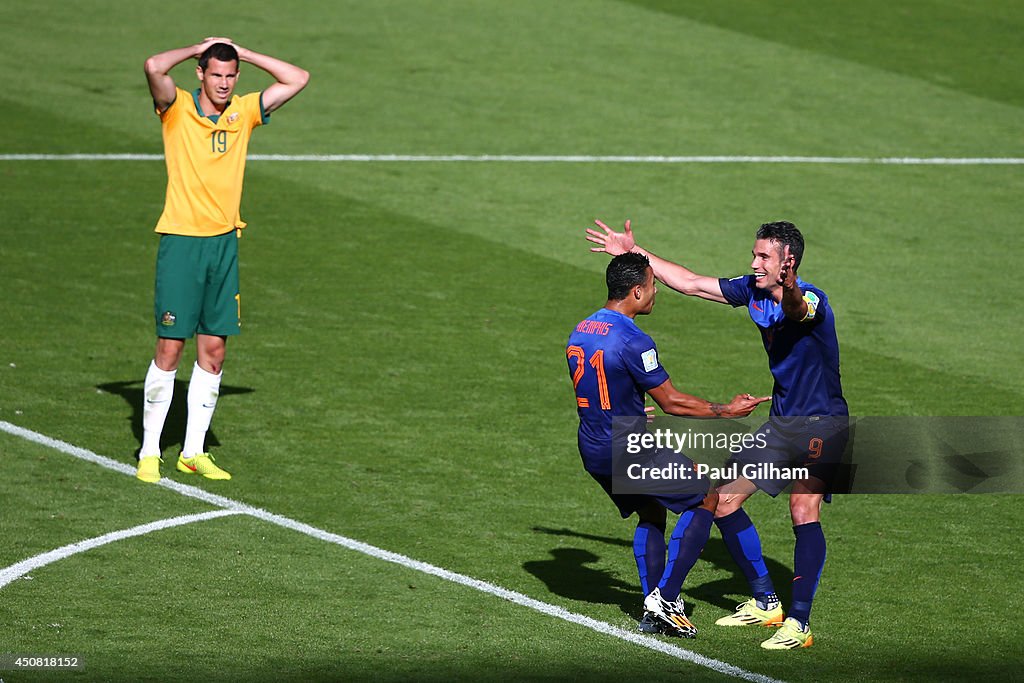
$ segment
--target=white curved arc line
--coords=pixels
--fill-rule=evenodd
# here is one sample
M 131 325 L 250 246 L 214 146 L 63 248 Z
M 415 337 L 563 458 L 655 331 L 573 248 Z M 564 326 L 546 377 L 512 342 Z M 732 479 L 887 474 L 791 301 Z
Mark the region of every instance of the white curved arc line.
M 161 530 L 230 515 L 242 514 L 241 510 L 227 509 L 180 516 L 147 523 L 66 545 L 32 557 L 0 570 L 0 589 L 32 571 L 68 557 L 111 543 Z

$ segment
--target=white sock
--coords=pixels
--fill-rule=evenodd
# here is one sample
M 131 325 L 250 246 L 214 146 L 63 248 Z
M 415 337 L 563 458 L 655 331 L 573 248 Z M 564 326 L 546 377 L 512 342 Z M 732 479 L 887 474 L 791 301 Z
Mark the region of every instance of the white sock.
M 165 421 L 170 407 L 174 390 L 175 370 L 164 371 L 157 367 L 156 362 L 152 360 L 145 379 L 144 389 L 143 422 L 143 442 L 140 452 L 140 457 L 161 455 L 160 440 Z
M 196 361 L 189 385 L 187 402 L 188 412 L 183 454 L 186 459 L 205 452 L 204 447 L 206 434 L 210 425 L 219 394 L 219 390 L 222 374 L 212 374 L 202 369 Z

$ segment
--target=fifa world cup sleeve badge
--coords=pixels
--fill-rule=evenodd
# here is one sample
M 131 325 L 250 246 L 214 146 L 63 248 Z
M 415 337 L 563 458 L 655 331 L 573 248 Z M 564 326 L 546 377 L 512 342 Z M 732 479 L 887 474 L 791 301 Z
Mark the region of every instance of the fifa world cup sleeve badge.
M 802 321 L 807 321 L 814 320 L 816 315 L 817 307 L 820 301 L 819 297 L 813 292 L 808 291 L 803 294 L 803 299 L 807 305 L 807 312 Z

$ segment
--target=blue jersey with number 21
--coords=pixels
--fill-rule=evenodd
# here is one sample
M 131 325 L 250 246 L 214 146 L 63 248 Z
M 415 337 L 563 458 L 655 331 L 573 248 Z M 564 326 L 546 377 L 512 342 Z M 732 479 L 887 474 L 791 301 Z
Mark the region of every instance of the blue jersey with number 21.
M 631 318 L 613 310 L 602 308 L 579 323 L 569 338 L 566 350 L 569 373 L 575 389 L 579 419 L 578 444 L 585 469 L 595 474 L 610 476 L 612 472 L 612 416 L 644 416 L 645 392 L 664 383 L 670 377 L 659 361 L 656 346 L 650 336 L 639 329 Z

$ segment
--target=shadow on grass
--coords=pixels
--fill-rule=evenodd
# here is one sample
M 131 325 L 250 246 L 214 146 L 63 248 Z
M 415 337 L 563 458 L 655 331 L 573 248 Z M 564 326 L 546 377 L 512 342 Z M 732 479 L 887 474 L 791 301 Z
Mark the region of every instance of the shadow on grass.
M 175 380 L 174 396 L 165 423 L 161 439 L 161 450 L 173 446 L 176 452 L 182 449 L 187 418 L 187 402 L 188 382 L 184 380 Z M 130 428 L 141 449 L 143 434 L 142 420 L 143 388 L 144 380 L 131 380 L 95 385 L 102 391 L 122 397 L 131 407 L 131 414 L 126 418 L 130 423 Z M 252 393 L 254 389 L 246 387 L 234 387 L 223 384 L 220 388 L 220 399 L 227 395 Z M 207 432 L 206 443 L 207 448 L 221 445 L 212 428 Z M 137 459 L 138 447 L 134 453 Z
M 616 605 L 625 613 L 639 617 L 638 610 L 637 587 L 614 576 L 611 570 L 588 566 L 599 562 L 602 558 L 590 551 L 577 548 L 555 548 L 550 551 L 551 559 L 528 561 L 522 565 L 525 570 L 543 582 L 552 593 L 575 600 L 605 603 Z
M 635 618 L 641 617 L 641 598 L 638 578 L 628 583 L 612 576 L 609 570 L 585 566 L 599 561 L 600 557 L 586 549 L 561 547 L 551 550 L 552 559 L 524 563 L 523 568 L 545 583 L 552 592 L 563 597 L 584 601 L 619 605 L 623 612 Z M 698 562 L 707 562 L 717 568 L 732 572 L 730 577 L 696 585 L 689 579 L 683 584 L 683 595 L 690 600 L 704 602 L 731 613 L 738 601 L 733 596 L 749 596 L 748 584 L 720 539 L 713 537 L 707 543 Z M 632 555 L 632 539 L 611 537 L 578 532 L 565 528 L 534 527 L 533 532 L 573 538 L 615 546 Z M 783 604 L 789 604 L 791 596 L 790 580 L 793 570 L 780 562 L 765 555 L 764 560 Z

